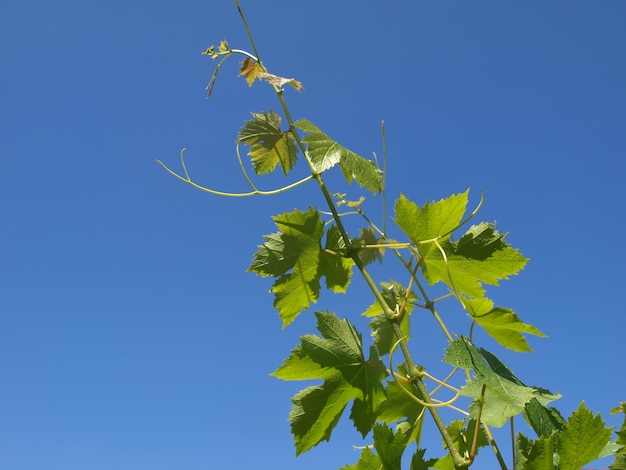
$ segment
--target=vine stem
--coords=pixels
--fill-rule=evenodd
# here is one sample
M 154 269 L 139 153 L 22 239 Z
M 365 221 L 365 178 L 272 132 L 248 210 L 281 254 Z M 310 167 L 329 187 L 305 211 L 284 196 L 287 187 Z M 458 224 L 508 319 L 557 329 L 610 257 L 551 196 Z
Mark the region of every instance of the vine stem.
M 300 137 L 297 132 L 282 93 L 281 88 L 277 94 L 291 130 L 311 169 L 312 173 L 320 188 L 326 202 L 345 244 L 348 256 L 353 260 L 359 271 L 378 302 L 391 325 L 405 359 L 408 374 L 421 399 L 430 405 L 428 409 L 443 439 L 454 462 L 455 468 L 466 468 L 469 464 L 469 460 L 460 455 L 441 417 L 429 396 L 427 388 L 421 379 L 421 374 L 413 359 L 404 336 L 395 318 L 395 311 L 390 308 L 376 284 L 358 255 L 358 251 L 352 244 L 331 195 L 326 186 L 321 174 L 317 173 Z

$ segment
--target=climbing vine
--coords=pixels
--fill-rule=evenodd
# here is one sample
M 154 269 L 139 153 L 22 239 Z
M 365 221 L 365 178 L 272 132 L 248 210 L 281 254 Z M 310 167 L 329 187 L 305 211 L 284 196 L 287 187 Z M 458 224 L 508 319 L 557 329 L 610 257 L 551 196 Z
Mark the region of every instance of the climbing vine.
M 226 59 L 240 58 L 240 74 L 250 86 L 262 81 L 274 91 L 281 111 L 254 112 L 241 128 L 236 141 L 236 157 L 250 191 L 235 193 L 215 190 L 198 184 L 189 174 L 182 151 L 180 173 L 158 161 L 167 172 L 195 188 L 218 196 L 247 197 L 282 193 L 305 184 L 322 193 L 326 206 L 323 210 L 310 206 L 273 216 L 276 231 L 264 236 L 248 270 L 272 281 L 273 304 L 285 328 L 303 313 L 316 315 L 317 333 L 306 334 L 271 375 L 281 380 L 316 381 L 293 396 L 289 418 L 297 455 L 304 453 L 331 437 L 339 419 L 350 419 L 362 437 L 372 443 L 363 447 L 358 461 L 342 469 L 425 469 L 462 469 L 473 465 L 481 448 L 490 448 L 502 469 L 576 470 L 599 458 L 615 454 L 613 469 L 626 469 L 624 425 L 612 442 L 612 430 L 583 404 L 566 420 L 552 404 L 560 395 L 524 383 L 495 354 L 475 344 L 473 332 L 478 327 L 505 348 L 518 352 L 531 352 L 526 335 L 544 336 L 538 328 L 523 321 L 511 308 L 499 306 L 486 291 L 522 271 L 528 261 L 492 223 L 476 221 L 484 196 L 474 208 L 469 208 L 469 190 L 419 205 L 401 193 L 395 200 L 390 218 L 404 238 L 392 238 L 387 228 L 387 213 L 383 207 L 381 223 L 361 208 L 366 194 L 387 194 L 384 171 L 376 160 L 367 159 L 341 145 L 308 119 L 293 120 L 284 95 L 287 88 L 303 91 L 300 81 L 272 74 L 260 57 L 241 7 L 235 2 L 250 40 L 252 52 L 231 47 L 226 40 L 202 53 L 218 62 L 207 88 L 209 98 L 214 91 L 215 81 Z M 327 311 L 308 312 L 325 292 L 347 293 L 353 276 L 360 275 L 371 292 L 371 305 L 365 310 L 371 341 L 365 341 L 349 316 Z M 414 356 L 411 345 L 420 340 L 420 322 L 436 323 L 448 345 L 441 355 L 431 351 L 428 357 Z M 513 439 L 513 455 L 506 457 L 500 452 L 495 433 L 520 414 L 535 434 L 532 438 L 520 433 Z M 287 179 L 300 159 L 308 168 L 309 176 L 272 190 L 258 190 L 256 177 L 280 170 Z M 345 192 L 334 192 L 326 185 L 325 174 L 338 168 L 347 182 Z M 445 450 L 421 448 L 422 434 L 436 430 L 441 435 Z M 375 280 L 369 269 L 373 262 L 393 266 L 395 278 Z M 428 363 L 435 357 L 442 358 L 448 369 L 444 377 L 431 374 Z M 441 315 L 454 302 L 466 315 Z M 446 423 L 441 410 L 453 410 L 457 418 Z M 626 412 L 625 402 L 613 411 Z

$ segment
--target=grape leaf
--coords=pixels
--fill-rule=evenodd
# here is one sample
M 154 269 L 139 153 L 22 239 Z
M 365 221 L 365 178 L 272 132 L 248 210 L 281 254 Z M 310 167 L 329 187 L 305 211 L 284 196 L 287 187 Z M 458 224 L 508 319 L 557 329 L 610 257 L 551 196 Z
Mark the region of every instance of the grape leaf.
M 446 429 L 460 455 L 469 455 L 473 443 L 474 435 L 476 431 L 476 420 L 472 419 L 467 423 L 463 420 L 456 420 L 451 422 Z M 452 457 L 449 453 L 438 460 L 432 467 L 441 470 L 455 470 L 454 462 Z M 488 442 L 484 430 L 479 427 L 477 432 L 479 433 L 477 440 L 477 447 L 479 448 L 488 445 Z
M 249 86 L 253 86 L 252 85 L 255 79 L 260 78 L 263 73 L 263 67 L 257 62 L 248 57 L 246 57 L 241 63 L 240 72 L 239 76 L 244 76 Z
M 462 395 L 473 397 L 474 401 L 470 407 L 470 417 L 476 417 L 478 412 L 478 401 L 481 395 L 483 384 L 486 387 L 481 417 L 482 422 L 499 428 L 511 417 L 522 412 L 526 404 L 534 398 L 538 399 L 544 405 L 558 397 L 531 387 L 524 386 L 495 356 L 485 350 L 476 348 L 467 338 L 460 336 L 449 347 L 444 358 L 444 362 L 467 370 L 474 370 L 476 378 L 468 382 L 462 389 Z
M 616 443 L 621 445 L 626 446 L 626 402 L 621 402 L 618 406 L 611 410 L 611 414 L 615 414 L 620 412 L 624 414 L 624 420 L 620 428 L 616 433 L 617 435 Z
M 556 431 L 561 430 L 565 424 L 565 421 L 556 408 L 546 408 L 538 399 L 534 398 L 525 405 L 524 417 L 539 437 L 549 437 Z
M 345 319 L 341 320 L 334 314 L 327 312 L 316 312 L 318 330 L 322 333 L 323 337 L 312 335 L 305 335 L 301 337 L 303 351 L 322 366 L 335 368 L 341 372 L 344 379 L 367 394 L 373 393 L 381 389 L 381 382 L 386 374 L 385 367 L 372 349 L 370 357 L 366 362 L 362 349 L 362 338 L 351 323 Z
M 248 270 L 264 277 L 271 276 L 277 278 L 270 291 L 274 293 L 274 304 L 283 322 L 283 327 L 287 326 L 305 309 L 318 300 L 320 289 L 320 280 L 323 275 L 326 279 L 326 286 L 336 292 L 344 292 L 350 281 L 353 262 L 349 259 L 330 255 L 321 250 L 321 240 L 324 233 L 324 225 L 320 214 L 310 206 L 306 213 L 298 210 L 272 217 L 280 232 L 264 236 L 266 242 L 259 247 Z M 335 230 L 331 227 L 327 236 L 327 245 L 340 252 L 340 241 L 337 237 Z
M 504 239 L 504 234 L 498 233 L 492 225 L 486 222 L 482 222 L 469 228 L 465 234 L 460 238 L 458 242 L 454 243 L 454 252 L 459 255 L 478 260 L 484 260 L 493 255 L 496 251 L 504 249 L 507 245 Z
M 239 132 L 238 141 L 250 146 L 248 154 L 251 158 L 256 175 L 272 173 L 279 164 L 285 175 L 289 173 L 296 163 L 297 155 L 297 145 L 292 133 L 288 131 L 284 132 L 280 130 L 281 117 L 273 111 L 267 113 L 252 113 L 254 119 L 247 121 Z
M 397 421 L 403 422 L 410 425 L 407 434 L 407 443 L 415 441 L 419 438 L 424 420 L 418 418 L 424 413 L 424 407 L 413 399 L 409 394 L 415 393 L 409 390 L 411 386 L 399 380 L 388 382 L 386 390 L 386 399 L 380 406 L 378 412 L 378 419 L 386 424 L 390 424 Z
M 383 356 L 390 353 L 391 349 L 398 340 L 396 336 L 391 322 L 384 316 L 381 315 L 380 316 L 374 317 L 368 326 L 370 328 L 372 337 L 379 354 Z M 405 314 L 401 318 L 398 324 L 405 340 L 410 338 L 410 325 L 409 316 Z
M 364 363 L 368 366 L 362 369 L 363 380 L 352 383 L 357 386 L 363 391 L 363 397 L 354 400 L 350 416 L 356 428 L 365 438 L 378 418 L 380 405 L 385 401 L 386 397 L 385 391 L 381 382 L 387 374 L 378 354 L 373 344 L 370 348 L 370 354 L 368 360 Z
M 326 380 L 322 385 L 308 387 L 297 394 L 292 398 L 293 406 L 289 416 L 291 423 L 291 429 L 294 437 L 297 456 L 309 450 L 323 440 L 329 440 L 332 432 L 338 421 L 345 407 L 350 400 L 361 396 L 361 392 L 340 378 L 336 380 Z
M 351 278 L 354 261 L 350 258 L 345 256 L 346 247 L 337 225 L 332 225 L 327 232 L 325 248 L 338 255 L 331 254 L 326 250 L 321 253 L 319 269 L 321 275 L 325 276 L 327 288 L 332 290 L 337 293 L 345 293 Z
M 535 441 L 530 440 L 521 435 L 518 438 L 518 463 L 515 470 L 540 470 L 556 468 L 560 470 L 577 470 L 587 464 L 607 455 L 607 449 L 614 450 L 614 446 L 609 442 L 611 437 L 611 429 L 606 427 L 600 415 L 593 416 L 591 412 L 582 403 L 579 407 L 568 419 L 561 429 L 556 431 L 550 436 L 541 436 Z
M 468 199 L 468 191 L 433 203 L 428 202 L 421 208 L 402 195 L 395 203 L 395 222 L 416 246 L 422 259 L 423 274 L 431 285 L 442 281 L 460 294 L 475 298 L 484 297 L 483 283 L 498 286 L 498 281 L 518 273 L 524 267 L 528 260 L 504 241 L 504 235 L 499 234 L 490 224 L 484 223 L 473 226 L 456 243 L 450 240 L 451 232 L 457 228 L 463 217 Z
M 283 380 L 299 380 L 322 379 L 331 379 L 338 376 L 338 371 L 332 368 L 322 366 L 303 351 L 302 346 L 299 345 L 291 351 L 291 355 L 270 375 Z
M 611 436 L 611 428 L 606 428 L 605 424 L 599 414 L 595 416 L 581 403 L 578 409 L 568 418 L 567 423 L 562 431 L 558 434 L 557 450 L 559 455 L 559 468 L 562 470 L 577 470 L 589 463 L 599 458 L 601 453 L 610 440 Z
M 501 307 L 494 307 L 492 302 L 488 299 L 484 298 L 478 299 L 464 299 L 464 303 L 467 310 L 470 315 L 478 325 L 482 327 L 488 334 L 505 347 L 520 352 L 531 352 L 532 350 L 522 333 L 537 335 L 541 337 L 546 337 L 543 333 L 535 327 L 531 325 L 523 323 L 512 310 Z
M 387 305 L 394 310 L 399 310 L 404 304 L 404 310 L 398 322 L 404 337 L 408 339 L 410 336 L 410 329 L 409 316 L 412 312 L 417 296 L 412 292 L 408 293 L 407 299 L 407 290 L 399 283 L 393 280 L 389 283 L 385 282 L 381 282 L 382 290 L 382 295 Z M 398 339 L 395 335 L 392 324 L 383 314 L 383 308 L 377 300 L 362 314 L 365 316 L 375 316 L 369 324 L 374 343 L 378 351 L 381 356 L 389 353 L 391 349 Z
M 339 470 L 377 470 L 382 468 L 382 462 L 379 456 L 378 456 L 371 451 L 369 447 L 365 447 L 362 451 L 359 459 L 356 465 L 347 465 Z
M 290 415 L 297 453 L 305 452 L 323 440 L 327 440 L 349 401 L 354 400 L 351 416 L 358 430 L 365 436 L 371 428 L 376 418 L 378 408 L 385 398 L 384 390 L 381 383 L 386 375 L 385 368 L 373 347 L 370 350 L 370 356 L 366 361 L 362 349 L 362 338 L 351 323 L 328 312 L 316 312 L 318 330 L 322 336 L 308 334 L 301 337 L 301 344 L 293 350 L 290 356 L 272 375 L 285 380 L 306 380 L 318 378 L 325 380 L 322 385 L 309 387 L 302 391 L 292 398 L 294 404 Z
M 381 293 L 387 305 L 393 310 L 402 305 L 407 295 L 407 290 L 399 283 L 393 280 L 390 282 L 381 282 L 382 291 Z M 361 315 L 369 317 L 384 314 L 383 308 L 377 300 Z M 419 298 L 411 291 L 408 295 L 408 299 L 405 306 L 404 312 L 409 314 L 413 311 L 414 304 Z
M 384 239 L 377 238 L 372 228 L 368 227 L 360 230 L 359 237 L 351 240 L 353 245 L 358 248 L 359 248 L 358 255 L 365 266 L 375 261 L 382 263 L 382 255 L 385 249 L 384 247 L 378 248 L 360 248 L 366 245 L 370 246 L 384 244 Z
M 558 460 L 558 454 L 554 453 L 553 439 L 542 436 L 534 442 L 520 433 L 517 438 L 516 459 L 516 463 L 515 470 L 554 470 L 555 468 L 561 470 L 560 466 L 555 464 Z
M 410 389 L 410 385 L 399 381 L 394 380 L 387 383 L 387 397 L 379 409 L 379 419 L 383 422 L 389 424 L 393 422 L 398 421 L 403 418 L 407 418 L 409 422 L 415 421 L 423 411 L 424 407 L 408 395 L 414 393 Z M 403 392 L 402 388 L 406 389 Z
M 463 193 L 454 195 L 436 202 L 428 202 L 421 208 L 416 204 L 407 199 L 403 194 L 395 203 L 395 222 L 417 247 L 422 256 L 426 256 L 433 250 L 438 251 L 434 243 L 419 243 L 437 238 L 440 243 L 447 241 L 450 237 L 450 233 L 457 228 L 462 219 L 468 200 L 468 190 Z
M 401 463 L 402 455 L 406 447 L 406 435 L 398 428 L 395 434 L 389 427 L 380 424 L 373 427 L 374 446 L 385 470 L 401 470 Z
M 460 294 L 475 298 L 484 297 L 485 291 L 482 285 L 486 284 L 498 286 L 500 280 L 505 280 L 522 270 L 528 261 L 518 250 L 512 248 L 508 245 L 496 251 L 486 259 L 474 259 L 455 252 L 455 248 L 453 244 L 446 243 L 441 245 L 446 254 L 445 259 L 439 249 L 431 250 L 423 260 L 423 273 L 428 282 L 432 285 L 438 282 L 443 282 Z
M 339 164 L 346 179 L 350 184 L 354 179 L 361 186 L 375 194 L 382 190 L 383 181 L 381 172 L 372 161 L 358 155 L 337 143 L 325 134 L 316 126 L 305 118 L 295 123 L 297 127 L 307 134 L 303 139 L 308 148 L 315 170 L 320 173 Z
M 427 449 L 418 449 L 413 456 L 411 462 L 410 470 L 427 470 L 431 468 L 435 463 L 438 459 L 433 459 L 425 460 L 424 455 Z
M 609 470 L 626 470 L 626 453 L 622 452 L 621 452 L 616 455 L 613 463 L 609 466 Z

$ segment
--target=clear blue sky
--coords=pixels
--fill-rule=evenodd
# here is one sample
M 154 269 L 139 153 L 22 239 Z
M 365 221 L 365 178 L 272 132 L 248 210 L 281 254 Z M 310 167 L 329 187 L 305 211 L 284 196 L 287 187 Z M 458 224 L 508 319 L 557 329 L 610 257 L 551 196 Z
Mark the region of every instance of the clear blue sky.
M 246 190 L 235 160 L 233 141 L 248 112 L 279 108 L 269 86 L 246 87 L 233 61 L 223 69 L 210 102 L 204 93 L 215 63 L 199 52 L 227 37 L 232 47 L 249 47 L 233 2 L 111 0 L 104 2 L 23 0 L 0 5 L 0 187 L 2 227 L 0 234 L 0 468 L 8 470 L 153 470 L 233 468 L 320 469 L 354 463 L 358 455 L 349 445 L 362 443 L 348 422 L 341 425 L 338 439 L 296 459 L 286 419 L 297 385 L 268 377 L 312 324 L 310 313 L 285 330 L 271 307 L 270 282 L 244 272 L 263 235 L 274 230 L 269 216 L 322 201 L 304 188 L 276 198 L 222 199 L 201 193 L 165 174 L 155 158 L 177 167 L 179 150 L 186 146 L 189 169 L 200 183 L 222 190 Z M 472 203 L 483 189 L 487 198 L 480 219 L 496 222 L 532 261 L 521 275 L 490 292 L 493 298 L 545 332 L 549 339 L 530 339 L 535 354 L 501 354 L 522 380 L 564 394 L 557 406 L 568 416 L 581 401 L 615 425 L 621 420 L 607 412 L 626 398 L 624 294 L 626 256 L 620 240 L 626 230 L 623 190 L 626 177 L 626 3 L 621 0 L 552 2 L 450 1 L 326 1 L 242 1 L 265 64 L 276 74 L 299 78 L 306 90 L 285 92 L 295 117 L 307 117 L 343 144 L 366 156 L 381 152 L 380 120 L 386 121 L 389 159 L 388 197 L 393 200 L 401 191 L 418 204 L 472 188 Z M 354 318 L 372 301 L 364 292 L 356 303 L 336 312 Z M 416 345 L 417 361 L 436 367 L 441 354 Z M 366 207 L 378 208 L 381 200 L 369 198 Z

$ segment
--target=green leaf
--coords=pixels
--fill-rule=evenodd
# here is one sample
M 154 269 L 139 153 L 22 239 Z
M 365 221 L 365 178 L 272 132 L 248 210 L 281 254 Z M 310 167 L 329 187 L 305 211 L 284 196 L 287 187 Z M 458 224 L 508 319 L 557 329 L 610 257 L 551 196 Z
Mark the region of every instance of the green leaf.
M 389 424 L 396 421 L 400 421 L 403 418 L 410 422 L 414 422 L 422 414 L 424 407 L 409 396 L 410 390 L 410 384 L 404 383 L 399 380 L 394 380 L 387 383 L 387 397 L 379 409 L 379 420 L 385 423 Z
M 523 323 L 512 310 L 501 307 L 493 307 L 493 302 L 484 298 L 478 299 L 466 299 L 464 302 L 468 312 L 479 326 L 481 326 L 488 334 L 505 347 L 520 352 L 531 352 L 532 350 L 522 333 L 537 335 L 541 337 L 546 337 L 542 332 L 533 326 Z
M 493 255 L 496 251 L 504 249 L 507 245 L 503 234 L 499 234 L 491 224 L 484 222 L 473 226 L 463 235 L 459 241 L 454 244 L 454 252 L 459 255 L 478 260 L 484 260 Z
M 555 432 L 560 430 L 565 426 L 565 421 L 556 408 L 548 408 L 542 404 L 538 399 L 534 398 L 525 405 L 524 416 L 526 420 L 539 437 L 549 437 Z
M 283 328 L 290 324 L 302 311 L 309 307 L 311 303 L 316 303 L 319 297 L 319 282 L 317 279 L 310 281 L 306 280 L 304 273 L 294 272 L 282 276 L 272 285 L 271 292 L 275 293 L 273 305 L 278 311 L 283 323 Z
M 380 245 L 385 242 L 383 239 L 377 238 L 373 229 L 369 227 L 360 230 L 359 237 L 351 240 L 353 245 L 359 248 L 358 255 L 365 266 L 375 261 L 382 263 L 382 256 L 384 253 L 385 247 L 377 248 L 360 248 L 366 245 L 370 246 L 375 245 Z
M 291 423 L 291 429 L 294 436 L 296 451 L 296 455 L 302 454 L 318 444 L 323 440 L 329 440 L 332 432 L 338 421 L 346 405 L 353 399 L 361 396 L 361 392 L 339 377 L 335 380 L 327 380 L 322 385 L 309 387 L 298 393 L 292 398 L 293 406 L 289 416 Z
M 391 350 L 391 349 L 398 340 L 396 336 L 391 322 L 384 316 L 380 315 L 372 319 L 368 326 L 370 328 L 373 339 L 378 352 L 382 356 L 388 354 Z M 410 336 L 410 326 L 409 315 L 403 315 L 398 323 L 403 335 L 408 340 Z
M 382 295 L 387 305 L 394 310 L 399 310 L 404 304 L 404 310 L 401 317 L 397 320 L 404 337 L 408 339 L 410 336 L 410 326 L 409 317 L 413 310 L 414 304 L 418 299 L 416 295 L 412 292 L 408 292 L 401 284 L 395 281 L 389 283 L 381 281 Z M 375 316 L 369 325 L 374 342 L 381 356 L 389 353 L 391 349 L 398 339 L 395 335 L 392 324 L 383 314 L 383 309 L 379 302 L 375 301 L 363 314 L 365 316 Z
M 373 432 L 374 442 L 374 446 L 383 464 L 384 470 L 401 470 L 401 459 L 406 446 L 406 436 L 400 429 L 394 434 L 391 429 L 384 425 L 376 425 Z
M 384 423 L 389 424 L 396 422 L 406 423 L 410 425 L 410 429 L 407 432 L 407 444 L 417 440 L 420 434 L 424 420 L 419 418 L 424 416 L 424 407 L 409 396 L 411 386 L 399 380 L 388 382 L 386 391 L 387 395 L 386 399 L 380 406 L 378 412 L 378 419 Z
M 516 463 L 515 470 L 552 470 L 556 469 L 563 470 L 560 466 L 555 464 L 559 459 L 558 454 L 555 453 L 552 438 L 541 437 L 535 441 L 530 440 L 520 433 L 517 438 L 517 442 Z
M 626 470 L 626 453 L 618 453 L 616 456 L 614 461 L 609 467 L 610 470 Z
M 277 309 L 285 327 L 290 323 L 305 309 L 318 300 L 319 296 L 321 276 L 326 278 L 326 286 L 336 292 L 345 292 L 351 278 L 353 262 L 350 258 L 329 254 L 321 249 L 321 241 L 324 231 L 324 224 L 318 211 L 310 207 L 306 213 L 298 210 L 273 217 L 280 232 L 264 236 L 266 242 L 259 247 L 248 270 L 264 277 L 271 276 L 277 278 L 270 291 L 274 293 L 274 305 Z M 344 248 L 344 244 L 335 226 L 328 230 L 326 248 L 339 254 Z
M 485 291 L 482 285 L 486 284 L 498 286 L 500 280 L 505 280 L 522 270 L 528 261 L 519 251 L 508 246 L 495 252 L 488 258 L 483 260 L 470 258 L 456 253 L 452 244 L 443 244 L 442 247 L 446 254 L 445 258 L 439 249 L 430 250 L 423 261 L 423 274 L 431 285 L 442 281 L 460 294 L 475 298 L 484 297 Z
M 291 353 L 290 357 L 270 375 L 283 380 L 298 380 L 321 379 L 331 379 L 338 377 L 338 371 L 335 369 L 321 366 L 318 362 L 315 361 L 303 350 L 301 345 L 298 345 Z
M 320 244 L 324 228 L 320 215 L 315 209 L 309 208 L 307 212 L 303 212 L 296 210 L 273 218 L 277 226 L 281 231 L 284 248 L 282 252 L 277 251 L 276 237 L 272 238 L 272 247 L 262 246 L 256 254 L 250 269 L 262 275 L 267 274 L 280 276 L 270 290 L 275 293 L 274 306 L 278 309 L 284 327 L 293 321 L 298 314 L 312 303 L 317 302 L 320 288 L 319 283 L 318 269 L 321 250 Z M 293 271 L 280 275 L 280 271 L 286 267 Z
M 387 305 L 393 310 L 402 305 L 407 297 L 407 289 L 402 286 L 399 282 L 393 280 L 390 282 L 381 282 L 382 291 L 381 293 Z M 384 312 L 383 308 L 377 300 L 361 315 L 369 317 L 383 314 Z M 409 314 L 412 312 L 414 304 L 419 298 L 412 292 L 409 292 L 404 312 Z
M 483 283 L 497 286 L 499 281 L 517 273 L 524 267 L 528 260 L 517 251 L 504 242 L 504 236 L 498 233 L 490 224 L 484 223 L 473 226 L 456 242 L 449 241 L 451 233 L 459 226 L 465 211 L 468 199 L 468 191 L 433 203 L 427 203 L 421 208 L 401 195 L 395 203 L 395 219 L 397 224 L 416 246 L 422 258 L 423 274 L 431 285 L 442 281 L 460 294 L 475 298 L 484 297 Z
M 254 119 L 246 122 L 239 134 L 238 141 L 250 146 L 248 154 L 252 160 L 254 170 L 257 175 L 272 173 L 278 164 L 286 176 L 295 164 L 297 157 L 297 144 L 291 132 L 281 132 L 280 128 L 281 118 L 277 113 L 271 111 L 267 113 L 252 113 Z
M 322 336 L 308 335 L 301 336 L 301 344 L 293 350 L 290 356 L 272 375 L 285 380 L 306 380 L 318 378 L 324 379 L 324 383 L 320 386 L 309 387 L 298 394 L 292 399 L 294 405 L 290 414 L 297 453 L 305 452 L 323 440 L 328 440 L 333 429 L 349 401 L 354 400 L 351 416 L 357 429 L 365 436 L 372 428 L 380 405 L 386 398 L 381 382 L 387 374 L 374 347 L 370 347 L 370 356 L 366 361 L 363 354 L 361 336 L 348 321 L 328 312 L 316 312 L 318 329 Z
M 473 397 L 474 401 L 470 407 L 470 417 L 476 417 L 478 412 L 478 401 L 481 395 L 483 384 L 487 387 L 485 393 L 481 417 L 481 421 L 489 425 L 500 427 L 511 417 L 522 412 L 526 404 L 535 397 L 545 404 L 557 398 L 557 395 L 550 395 L 542 392 L 533 387 L 526 387 L 493 355 L 482 349 L 477 348 L 466 338 L 462 336 L 450 344 L 443 361 L 466 370 L 471 370 L 475 372 L 476 379 L 468 382 L 462 389 L 462 395 Z
M 301 337 L 303 351 L 321 365 L 325 367 L 332 367 L 341 371 L 345 371 L 344 376 L 348 381 L 352 381 L 354 374 L 354 367 L 361 367 L 364 360 L 362 349 L 362 338 L 351 323 L 344 319 L 340 319 L 334 314 L 327 312 L 316 312 L 317 322 L 317 328 L 324 337 L 308 334 Z
M 621 445 L 626 446 L 626 402 L 621 402 L 618 407 L 611 410 L 611 414 L 615 414 L 620 412 L 624 414 L 624 420 L 620 428 L 617 432 L 617 436 L 616 443 Z
M 421 208 L 416 204 L 407 199 L 403 194 L 395 203 L 395 222 L 401 229 L 418 248 L 420 254 L 424 257 L 434 250 L 439 251 L 433 243 L 420 243 L 429 240 L 437 239 L 441 243 L 448 240 L 452 231 L 456 229 L 461 221 L 467 205 L 469 189 L 463 193 L 454 195 L 436 202 L 428 202 Z
M 607 455 L 606 454 L 616 448 L 610 444 L 611 428 L 605 428 L 605 424 L 599 415 L 594 416 L 582 403 L 579 407 L 569 418 L 567 422 L 560 431 L 556 431 L 550 436 L 540 436 L 536 441 L 532 441 L 522 436 L 518 436 L 518 463 L 515 470 L 551 470 L 555 468 L 562 470 L 578 470 L 585 465 Z
M 438 459 L 433 459 L 425 460 L 424 457 L 426 449 L 418 449 L 413 456 L 411 462 L 410 470 L 427 470 L 431 468 L 435 463 Z
M 345 293 L 351 278 L 354 261 L 346 256 L 339 256 L 344 254 L 346 246 L 338 228 L 336 225 L 332 225 L 327 231 L 327 235 L 325 249 L 338 254 L 334 255 L 326 251 L 321 252 L 319 271 L 320 275 L 325 276 L 327 288 L 332 290 L 337 293 Z
M 559 433 L 558 438 L 557 449 L 560 459 L 559 465 L 561 470 L 577 470 L 589 463 L 599 458 L 603 450 L 610 440 L 611 436 L 611 429 L 606 427 L 604 422 L 599 414 L 594 417 L 591 411 L 586 408 L 582 402 L 578 409 L 570 416 L 564 429 Z
M 316 312 L 318 330 L 322 333 L 323 338 L 313 335 L 305 335 L 301 337 L 303 352 L 324 367 L 331 367 L 340 371 L 343 377 L 347 382 L 363 391 L 366 395 L 382 389 L 381 382 L 387 373 L 374 350 L 370 351 L 370 359 L 366 362 L 362 350 L 362 338 L 351 323 L 344 319 L 340 320 L 336 315 L 328 312 Z
M 377 470 L 382 469 L 382 462 L 380 458 L 375 454 L 371 451 L 369 447 L 365 447 L 362 451 L 359 460 L 356 465 L 350 465 L 343 467 L 339 470 Z
M 368 359 L 365 363 L 366 367 L 362 369 L 364 379 L 352 382 L 357 385 L 363 393 L 363 397 L 354 400 L 350 416 L 356 428 L 364 437 L 368 434 L 378 417 L 380 407 L 386 398 L 385 391 L 381 383 L 386 375 L 385 367 L 381 360 L 373 344 L 370 348 L 370 355 Z
M 295 123 L 297 127 L 307 134 L 303 139 L 308 148 L 309 155 L 316 171 L 320 173 L 339 164 L 346 179 L 350 184 L 354 179 L 361 186 L 375 194 L 381 191 L 383 182 L 382 173 L 372 161 L 358 155 L 337 143 L 325 134 L 316 126 L 305 118 Z
M 479 427 L 476 432 L 476 421 L 472 419 L 467 423 L 463 420 L 455 420 L 448 425 L 446 429 L 460 455 L 469 454 L 472 446 L 475 432 L 479 433 L 477 441 L 477 448 L 483 447 L 488 445 L 488 441 L 483 429 Z M 454 461 L 449 453 L 437 461 L 433 468 L 444 470 L 455 470 Z

